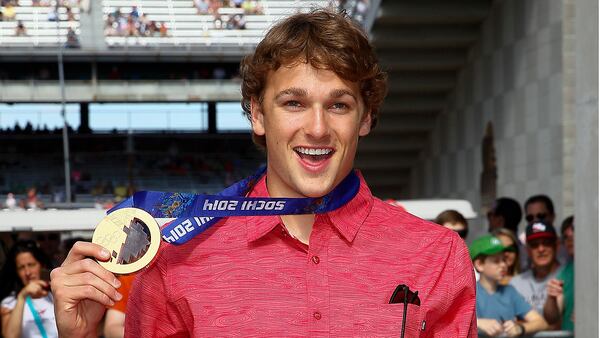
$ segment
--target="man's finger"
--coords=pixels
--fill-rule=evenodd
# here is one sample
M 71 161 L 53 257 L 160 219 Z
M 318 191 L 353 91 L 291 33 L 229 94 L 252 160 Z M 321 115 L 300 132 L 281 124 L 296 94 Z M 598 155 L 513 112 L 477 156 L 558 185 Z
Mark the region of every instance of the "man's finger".
M 113 273 L 107 270 L 91 259 L 87 258 L 72 263 L 63 267 L 59 268 L 58 272 L 67 275 L 74 275 L 89 272 L 96 276 L 98 278 L 102 280 L 116 288 L 120 287 L 120 283 Z
M 67 287 L 92 286 L 102 293 L 106 295 L 110 298 L 115 302 L 121 300 L 122 296 L 117 290 L 114 286 L 108 283 L 94 274 L 90 272 L 86 272 L 72 275 L 64 281 L 64 285 Z
M 90 257 L 95 258 L 102 261 L 106 261 L 110 258 L 110 254 L 108 250 L 97 244 L 89 242 L 77 241 L 73 246 L 61 266 L 65 266 L 72 263 L 85 258 Z
M 65 288 L 60 291 L 68 293 L 68 297 L 73 300 L 78 300 L 76 301 L 85 300 L 91 300 L 101 304 L 105 306 L 113 306 L 114 302 L 108 295 L 100 291 L 91 285 L 79 285 Z

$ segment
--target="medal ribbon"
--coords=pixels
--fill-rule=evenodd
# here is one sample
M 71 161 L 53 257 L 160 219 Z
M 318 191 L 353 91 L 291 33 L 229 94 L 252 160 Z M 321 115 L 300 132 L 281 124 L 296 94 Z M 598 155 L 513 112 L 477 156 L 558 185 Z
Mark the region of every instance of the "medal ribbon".
M 215 195 L 146 191 L 137 192 L 111 209 L 107 213 L 123 208 L 132 207 L 144 210 L 155 218 L 177 218 L 161 230 L 163 240 L 176 245 L 184 244 L 195 236 L 205 231 L 224 217 L 233 216 L 256 216 L 279 215 L 312 214 L 320 214 L 335 210 L 349 202 L 358 192 L 360 185 L 360 181 L 358 177 L 353 171 L 337 186 L 328 194 L 319 198 L 253 198 L 245 197 L 264 174 L 266 169 L 262 168 L 255 174 L 234 184 Z

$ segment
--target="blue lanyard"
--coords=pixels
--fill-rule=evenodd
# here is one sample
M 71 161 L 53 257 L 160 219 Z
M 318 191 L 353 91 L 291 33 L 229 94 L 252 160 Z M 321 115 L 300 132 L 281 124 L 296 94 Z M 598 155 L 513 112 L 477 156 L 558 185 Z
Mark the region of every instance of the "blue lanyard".
M 126 207 L 135 207 L 146 211 L 156 218 L 177 218 L 161 230 L 163 240 L 169 243 L 179 245 L 184 243 L 206 230 L 224 217 L 233 216 L 256 216 L 310 214 L 320 214 L 335 210 L 349 202 L 358 192 L 360 185 L 360 179 L 353 171 L 349 174 L 328 194 L 319 198 L 253 198 L 245 197 L 265 173 L 264 167 L 255 174 L 236 183 L 215 195 L 145 191 L 136 192 L 130 197 L 111 209 L 107 213 Z
M 44 327 L 42 323 L 42 320 L 39 314 L 35 309 L 32 301 L 30 296 L 26 296 L 26 302 L 34 318 L 34 320 L 39 330 L 41 335 L 43 338 L 47 338 L 47 334 Z

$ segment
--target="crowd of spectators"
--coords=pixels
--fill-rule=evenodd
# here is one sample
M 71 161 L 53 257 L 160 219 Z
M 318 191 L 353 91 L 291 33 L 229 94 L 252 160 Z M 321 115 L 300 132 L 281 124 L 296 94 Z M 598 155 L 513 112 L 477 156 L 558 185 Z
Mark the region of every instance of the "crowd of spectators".
M 258 1 L 240 0 L 194 0 L 193 2 L 199 15 L 213 15 L 214 29 L 246 29 L 246 20 L 244 15 L 258 15 L 263 14 L 262 8 Z M 224 14 L 219 10 L 222 8 L 235 8 L 239 9 L 239 12 L 233 12 L 230 14 Z
M 47 20 L 53 22 L 65 20 L 72 23 L 78 21 L 72 9 L 76 7 L 85 12 L 89 10 L 89 0 L 63 0 L 58 2 L 55 0 L 32 0 L 32 7 L 49 7 L 50 9 L 47 15 Z M 19 0 L 0 0 L 3 4 L 0 8 L 0 21 L 13 21 L 17 19 L 17 14 L 16 7 L 19 7 Z M 80 46 L 78 37 L 73 27 L 69 27 L 66 34 L 67 40 L 65 46 L 68 48 L 79 48 Z M 31 24 L 29 22 L 25 22 L 22 20 L 17 20 L 14 35 L 19 37 L 28 36 L 27 24 Z M 59 14 L 61 7 L 65 9 L 66 19 L 63 19 Z
M 89 11 L 89 0 L 63 0 L 58 2 L 55 0 L 32 0 L 32 7 L 49 7 L 50 9 L 47 15 L 47 20 L 50 21 L 64 20 L 59 16 L 60 8 L 65 8 L 66 20 L 72 22 L 76 21 L 75 13 L 73 12 L 73 8 L 78 8 L 82 11 L 85 12 Z M 18 0 L 0 0 L 2 2 L 0 20 L 11 21 L 17 19 L 17 13 L 16 8 L 20 6 Z
M 133 6 L 126 14 L 121 8 L 117 8 L 107 16 L 105 24 L 105 35 L 110 36 L 134 36 L 151 37 L 156 36 L 165 37 L 169 35 L 168 27 L 164 21 L 158 21 L 154 20 L 140 10 L 137 6 Z M 214 0 L 195 0 L 193 4 L 197 10 L 198 14 L 205 15 L 211 15 L 214 17 L 213 24 L 215 29 L 246 29 L 246 20 L 244 15 L 249 14 L 262 14 L 262 8 L 257 1 L 247 1 L 234 0 L 230 1 Z M 222 14 L 220 8 L 238 8 L 240 12 L 234 12 L 226 14 Z
M 149 19 L 145 13 L 141 13 L 137 6 L 133 6 L 129 12 L 130 13 L 123 13 L 120 8 L 118 8 L 108 15 L 105 24 L 105 35 L 110 36 L 143 36 L 148 37 L 157 36 L 164 37 L 168 36 L 168 27 L 164 21 L 159 22 Z
M 563 221 L 559 234 L 553 225 L 556 217 L 552 200 L 547 195 L 533 195 L 525 202 L 522 210 L 519 203 L 514 199 L 505 197 L 497 199 L 487 215 L 489 234 L 478 238 L 472 242 L 469 248 L 475 271 L 477 282 L 477 302 L 476 306 L 478 329 L 485 336 L 520 336 L 548 330 L 562 330 L 573 331 L 574 315 L 573 271 L 574 249 L 574 219 L 571 215 Z M 449 210 L 439 215 L 435 222 L 457 232 L 464 239 L 468 230 L 468 223 L 457 211 Z M 525 211 L 525 230 L 519 233 L 519 227 Z

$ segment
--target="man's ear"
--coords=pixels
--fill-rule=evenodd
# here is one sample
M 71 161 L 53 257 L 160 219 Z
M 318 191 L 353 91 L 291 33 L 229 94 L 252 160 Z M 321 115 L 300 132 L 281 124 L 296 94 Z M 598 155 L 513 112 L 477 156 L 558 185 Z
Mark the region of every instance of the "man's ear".
M 264 117 L 261 106 L 259 102 L 257 102 L 255 98 L 251 98 L 251 115 L 252 127 L 254 134 L 260 136 L 264 136 L 265 134 Z
M 366 113 L 364 117 L 363 117 L 359 127 L 359 136 L 363 137 L 364 136 L 368 135 L 370 133 L 372 120 L 371 113 L 370 111 L 366 111 Z
M 477 271 L 477 272 L 481 273 L 481 272 L 483 269 L 484 260 L 480 259 L 482 258 L 478 258 L 473 261 L 473 265 Z

